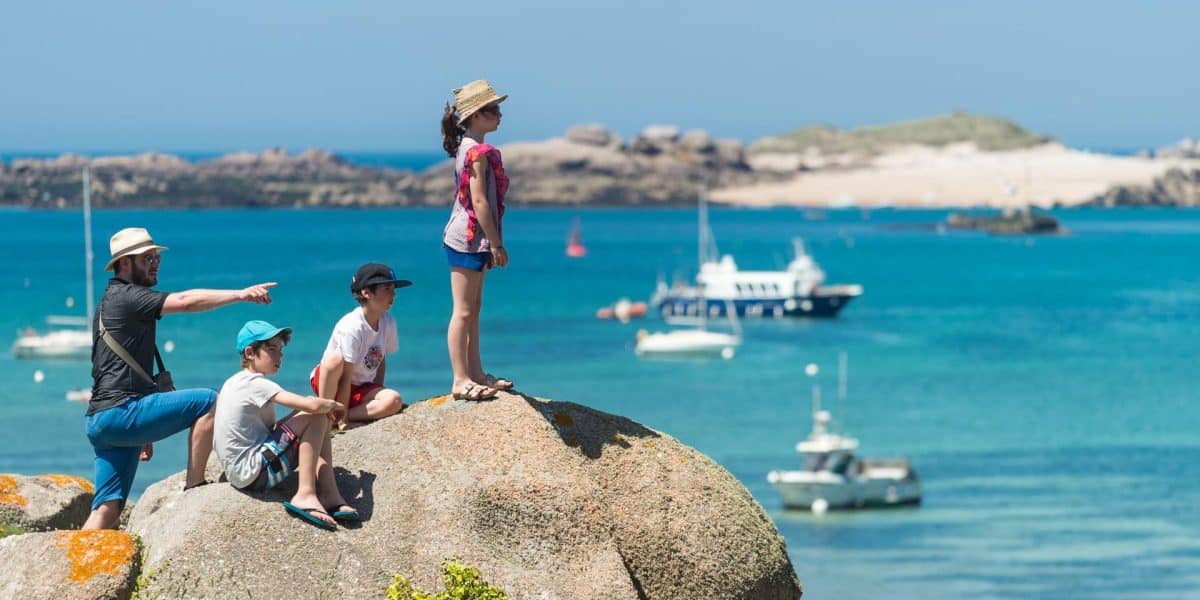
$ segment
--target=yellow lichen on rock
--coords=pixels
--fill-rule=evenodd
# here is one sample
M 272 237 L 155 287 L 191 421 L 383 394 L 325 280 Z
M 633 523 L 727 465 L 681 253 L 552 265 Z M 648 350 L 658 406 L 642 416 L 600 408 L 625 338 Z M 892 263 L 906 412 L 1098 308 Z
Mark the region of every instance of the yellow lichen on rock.
M 428 399 L 427 401 L 431 406 L 436 407 L 440 406 L 446 402 L 450 397 L 450 395 L 443 395 Z
M 555 412 L 553 416 L 554 421 L 561 427 L 570 427 L 574 425 L 573 419 L 567 414 L 563 412 Z
M 48 480 L 58 487 L 65 487 L 71 485 L 77 486 L 87 492 L 94 493 L 94 485 L 89 481 L 81 477 L 68 475 L 54 474 L 39 475 L 39 478 Z
M 7 504 L 14 505 L 24 508 L 27 504 L 27 499 L 17 492 L 17 483 L 14 477 L 7 475 L 0 475 L 0 504 Z
M 84 583 L 98 575 L 105 574 L 116 574 L 122 566 L 128 564 L 133 558 L 136 552 L 136 547 L 132 537 L 123 531 L 113 530 L 83 530 L 79 531 L 61 531 L 56 534 L 56 545 L 63 549 L 71 565 L 68 579 L 77 583 Z

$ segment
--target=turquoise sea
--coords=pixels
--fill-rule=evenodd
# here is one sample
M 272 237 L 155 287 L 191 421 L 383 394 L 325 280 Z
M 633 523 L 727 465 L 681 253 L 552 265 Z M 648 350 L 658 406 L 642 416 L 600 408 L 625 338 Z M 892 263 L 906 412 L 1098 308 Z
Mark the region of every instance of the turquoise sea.
M 717 242 L 745 268 L 780 268 L 786 263 L 792 236 L 803 236 L 833 282 L 861 283 L 866 291 L 835 320 L 746 323 L 746 343 L 734 360 L 645 360 L 632 353 L 637 328 L 661 328 L 657 318 L 625 325 L 594 320 L 594 310 L 623 296 L 646 299 L 658 278 L 695 272 L 696 214 L 686 209 L 514 209 L 505 220 L 512 265 L 488 276 L 483 324 L 485 364 L 531 394 L 585 404 L 624 415 L 679 438 L 716 459 L 744 483 L 777 522 L 809 598 L 1200 598 L 1200 410 L 1196 354 L 1200 344 L 1200 212 L 1183 210 L 1075 210 L 1056 213 L 1071 234 L 1047 239 L 938 232 L 927 226 L 946 217 L 940 211 L 830 211 L 713 209 L 711 217 Z M 97 266 L 105 262 L 108 235 L 124 226 L 146 226 L 166 246 L 159 288 L 238 287 L 261 281 L 279 281 L 272 306 L 237 305 L 209 313 L 171 316 L 161 321 L 159 339 L 176 345 L 166 358 L 179 386 L 217 386 L 237 368 L 234 334 L 245 319 L 262 318 L 297 329 L 279 378 L 284 387 L 301 390 L 335 320 L 354 305 L 346 289 L 351 271 L 364 260 L 385 260 L 416 285 L 399 293 L 394 309 L 401 335 L 401 351 L 389 359 L 388 378 L 411 401 L 447 392 L 450 377 L 444 337 L 449 305 L 448 277 L 439 240 L 447 210 L 319 210 L 107 211 L 95 214 Z M 838 352 L 849 356 L 849 396 L 837 415 L 867 456 L 907 455 L 923 477 L 925 501 L 920 508 L 816 515 L 784 511 L 765 474 L 797 463 L 792 445 L 810 429 L 808 362 L 819 363 L 825 398 L 834 396 Z M 83 435 L 82 406 L 63 400 L 67 389 L 91 385 L 87 363 L 18 361 L 5 352 L 0 359 L 0 472 L 62 472 L 90 477 L 91 450 Z M 23 328 L 65 311 L 64 298 L 83 296 L 82 221 L 79 213 L 2 210 L 0 216 L 1 336 L 6 344 Z M 183 467 L 183 436 L 161 443 L 153 461 L 142 466 L 135 491 Z M 566 259 L 563 244 L 574 218 L 581 218 L 587 259 Z

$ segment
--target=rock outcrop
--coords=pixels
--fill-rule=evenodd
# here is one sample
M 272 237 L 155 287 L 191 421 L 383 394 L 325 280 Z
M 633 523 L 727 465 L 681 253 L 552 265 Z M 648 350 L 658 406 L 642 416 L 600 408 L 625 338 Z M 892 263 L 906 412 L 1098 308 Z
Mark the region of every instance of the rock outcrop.
M 748 166 L 742 143 L 736 140 L 714 140 L 706 132 L 698 130 L 683 133 L 675 126 L 649 126 L 626 146 L 621 143 L 620 138 L 597 125 L 572 128 L 565 137 L 540 142 L 507 144 L 503 148 L 505 166 L 512 179 L 508 197 L 517 204 L 663 205 L 690 205 L 695 203 L 698 187 L 710 188 L 778 180 L 784 177 L 777 173 L 756 173 Z M 451 166 L 446 162 L 421 175 L 418 185 L 426 196 L 440 203 L 453 196 Z
M 1200 205 L 1200 169 L 1171 169 L 1148 185 L 1127 185 L 1115 186 L 1090 201 L 1087 205 L 1107 207 L 1128 206 L 1166 206 L 1191 207 Z
M 292 490 L 255 497 L 221 483 L 180 492 L 181 473 L 150 487 L 138 502 L 129 526 L 145 543 L 145 573 L 138 597 L 266 597 L 279 594 L 281 577 L 287 580 L 292 597 L 381 597 L 393 574 L 406 576 L 419 588 L 438 589 L 442 560 L 457 556 L 514 598 L 577 599 L 795 599 L 802 593 L 782 539 L 767 515 L 739 482 L 713 461 L 670 437 L 626 419 L 574 404 L 503 394 L 494 402 L 468 403 L 440 398 L 418 403 L 399 415 L 334 437 L 334 455 L 339 486 L 364 517 L 362 524 L 328 533 L 289 517 L 279 504 Z
M 355 166 L 331 153 L 313 149 L 294 155 L 279 148 L 259 153 L 237 153 L 195 163 L 160 154 L 89 159 L 69 154 L 52 160 L 21 159 L 0 167 L 0 205 L 18 205 L 36 208 L 73 208 L 81 204 L 81 169 L 88 165 L 92 171 L 92 199 L 95 207 L 195 207 L 240 206 L 260 207 L 449 205 L 453 197 L 453 176 L 449 159 L 421 173 Z M 674 126 L 649 126 L 626 146 L 618 136 L 597 124 L 571 127 L 565 137 L 538 142 L 508 144 L 503 147 L 505 164 L 513 182 L 508 199 L 514 204 L 693 204 L 698 186 L 718 187 L 780 177 L 774 173 L 755 174 L 748 166 L 742 144 L 736 140 L 715 140 L 702 130 L 682 133 Z
M 0 583 L 0 600 L 52 599 L 73 600 L 121 600 L 130 598 L 135 586 L 141 558 L 134 538 L 126 532 L 113 530 L 93 530 L 89 531 L 60 531 L 23 534 L 0 539 L 0 562 L 4 565 Z
M 80 477 L 54 474 L 31 476 L 0 474 L 0 525 L 10 525 L 26 531 L 36 531 L 52 529 L 71 529 L 80 527 L 88 516 L 94 491 L 92 483 Z

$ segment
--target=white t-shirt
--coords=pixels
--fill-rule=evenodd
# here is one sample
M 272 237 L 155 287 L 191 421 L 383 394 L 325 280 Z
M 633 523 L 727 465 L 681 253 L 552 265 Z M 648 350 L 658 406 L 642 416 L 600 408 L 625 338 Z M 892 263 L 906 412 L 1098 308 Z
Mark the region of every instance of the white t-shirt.
M 261 462 L 255 449 L 268 439 L 275 422 L 275 415 L 273 399 L 283 388 L 261 374 L 244 369 L 227 379 L 220 391 L 215 412 L 214 435 L 214 449 L 225 470 L 226 477 L 235 487 L 242 488 L 252 484 L 261 471 Z
M 351 385 L 360 385 L 374 381 L 386 354 L 398 351 L 398 336 L 395 320 L 387 311 L 381 315 L 377 330 L 372 328 L 366 320 L 363 308 L 361 306 L 346 314 L 335 325 L 325 352 L 336 351 L 342 355 L 344 361 L 353 365 Z

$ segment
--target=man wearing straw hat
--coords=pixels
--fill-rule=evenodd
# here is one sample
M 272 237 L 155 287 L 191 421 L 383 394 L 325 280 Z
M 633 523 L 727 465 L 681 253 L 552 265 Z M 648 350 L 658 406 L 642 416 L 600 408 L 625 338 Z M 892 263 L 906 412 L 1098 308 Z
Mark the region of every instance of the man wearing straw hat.
M 101 299 L 93 325 L 92 373 L 94 382 L 86 418 L 86 433 L 94 448 L 95 490 L 91 513 L 83 529 L 115 528 L 133 483 L 139 460 L 149 460 L 153 453 L 152 443 L 190 427 L 189 451 L 185 489 L 205 484 L 205 468 L 213 443 L 213 411 L 218 393 L 210 389 L 175 390 L 161 364 L 156 345 L 156 323 L 163 315 L 184 312 L 201 312 L 237 302 L 270 303 L 270 289 L 275 282 L 257 284 L 241 290 L 216 290 L 198 289 L 169 293 L 151 290 L 157 283 L 162 251 L 168 248 L 156 244 L 145 228 L 126 228 L 113 235 L 110 241 L 111 259 L 105 268 L 115 272 Z M 159 367 L 158 375 L 150 375 L 156 362 Z

